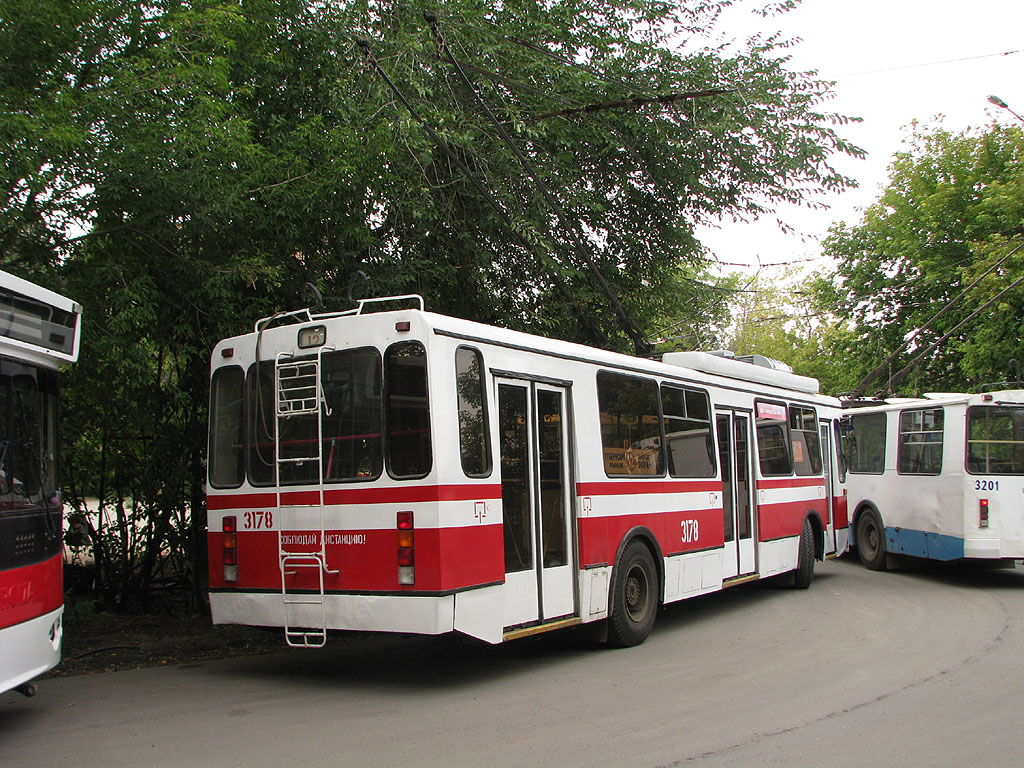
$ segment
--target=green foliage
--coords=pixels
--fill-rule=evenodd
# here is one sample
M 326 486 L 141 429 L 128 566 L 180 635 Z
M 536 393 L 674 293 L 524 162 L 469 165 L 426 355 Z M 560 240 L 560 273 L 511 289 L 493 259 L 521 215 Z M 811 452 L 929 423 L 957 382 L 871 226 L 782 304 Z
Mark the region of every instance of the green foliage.
M 681 322 L 703 339 L 724 327 L 722 292 L 710 288 L 694 226 L 706 220 L 757 217 L 776 200 L 798 201 L 851 183 L 829 165 L 832 153 L 861 154 L 834 132 L 846 119 L 820 109 L 831 87 L 813 74 L 788 71 L 781 36 L 758 37 L 733 51 L 708 43 L 718 15 L 731 2 L 454 0 L 438 9 L 439 31 L 474 83 L 471 90 L 458 78 L 420 11 L 408 5 L 363 2 L 126 0 L 0 0 L 2 184 L 0 239 L 4 266 L 60 288 L 85 305 L 84 355 L 68 379 L 66 475 L 78 497 L 98 496 L 111 517 L 93 532 L 106 592 L 123 600 L 149 585 L 168 551 L 181 559 L 174 571 L 190 579 L 203 569 L 205 416 L 209 351 L 217 339 L 248 329 L 256 318 L 300 305 L 303 282 L 318 283 L 332 309 L 346 308 L 344 293 L 355 270 L 368 274 L 362 295 L 421 292 L 432 310 L 614 348 L 628 348 L 629 341 L 594 276 L 598 273 L 649 333 Z M 489 104 L 567 217 L 557 218 L 475 99 Z M 718 89 L 727 93 L 660 105 L 556 113 L 625 99 Z M 500 213 L 451 160 L 452 153 L 481 181 Z M 775 11 L 793 4 L 752 1 L 752 7 Z M 383 76 L 388 75 L 417 115 L 404 106 Z M 424 126 L 440 134 L 449 151 L 439 149 Z M 356 42 L 365 39 L 379 71 Z
M 1019 126 L 992 124 L 981 130 L 953 134 L 939 127 L 914 129 L 909 149 L 894 158 L 889 186 L 856 227 L 836 226 L 825 243 L 825 253 L 839 262 L 835 279 L 818 283 L 818 300 L 836 308 L 838 332 L 829 353 L 850 365 L 846 389 L 851 389 L 917 329 L 923 329 L 886 369 L 873 388 L 887 389 L 886 380 L 937 341 L 939 346 L 924 356 L 900 387 L 907 392 L 971 389 L 1006 378 L 1009 359 L 1021 359 L 1020 341 L 1024 327 L 1024 290 L 1015 287 L 987 309 L 983 306 L 1024 274 L 1024 255 L 1016 252 L 989 274 L 985 274 L 1019 245 L 1024 229 L 1024 139 Z M 978 278 L 981 282 L 958 301 L 957 297 Z M 948 311 L 932 323 L 933 316 L 948 305 Z
M 780 361 L 792 367 L 795 373 L 820 380 L 821 392 L 832 393 L 840 390 L 845 380 L 845 370 L 842 361 L 828 355 L 822 354 L 822 350 L 841 342 L 840 326 L 834 324 L 827 304 L 821 301 L 818 285 L 822 278 L 819 274 L 805 274 L 800 268 L 788 267 L 780 272 L 741 279 L 737 275 L 736 290 L 730 300 L 732 325 L 725 346 L 738 355 L 760 354 Z

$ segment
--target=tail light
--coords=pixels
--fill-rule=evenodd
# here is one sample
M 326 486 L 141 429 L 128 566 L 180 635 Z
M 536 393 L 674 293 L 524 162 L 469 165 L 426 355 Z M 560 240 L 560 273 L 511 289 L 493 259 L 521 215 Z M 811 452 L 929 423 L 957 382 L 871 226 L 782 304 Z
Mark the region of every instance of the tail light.
M 223 573 L 224 582 L 238 582 L 237 534 L 237 520 L 235 516 L 225 516 L 222 521 Z
M 399 584 L 410 585 L 415 584 L 414 567 L 414 524 L 412 511 L 399 511 L 397 515 L 397 550 L 398 580 Z
M 979 499 L 979 528 L 989 528 L 989 499 Z

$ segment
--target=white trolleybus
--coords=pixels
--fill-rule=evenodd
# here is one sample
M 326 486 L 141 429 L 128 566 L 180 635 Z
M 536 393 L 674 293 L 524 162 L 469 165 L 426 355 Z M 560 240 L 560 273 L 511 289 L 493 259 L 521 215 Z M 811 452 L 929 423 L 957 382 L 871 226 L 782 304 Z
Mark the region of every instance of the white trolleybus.
M 779 370 L 701 353 L 669 353 L 660 363 L 426 312 L 419 296 L 362 301 L 352 312 L 319 315 L 304 310 L 259 321 L 254 332 L 222 341 L 212 352 L 208 501 L 210 599 L 214 622 L 283 627 L 289 645 L 322 646 L 331 628 L 435 634 L 455 631 L 494 643 L 550 629 L 605 619 L 609 642 L 622 646 L 641 643 L 652 628 L 658 606 L 757 578 L 792 572 L 799 587 L 810 583 L 815 560 L 846 550 L 848 531 L 845 503 L 832 471 L 840 402 L 818 394 L 818 382 Z
M 883 404 L 856 408 L 845 417 L 848 504 L 852 512 L 853 542 L 864 565 L 877 571 L 886 568 L 888 554 L 945 561 L 972 559 L 994 561 L 1024 559 L 1024 390 L 1007 390 L 973 394 L 933 394 L 917 399 L 899 399 Z
M 57 485 L 58 405 L 58 368 L 77 359 L 80 336 L 80 306 L 68 299 L 15 276 L 0 271 L 0 691 L 15 689 L 29 696 L 36 691 L 30 680 L 59 663 L 62 638 L 63 590 L 63 536 L 62 506 Z

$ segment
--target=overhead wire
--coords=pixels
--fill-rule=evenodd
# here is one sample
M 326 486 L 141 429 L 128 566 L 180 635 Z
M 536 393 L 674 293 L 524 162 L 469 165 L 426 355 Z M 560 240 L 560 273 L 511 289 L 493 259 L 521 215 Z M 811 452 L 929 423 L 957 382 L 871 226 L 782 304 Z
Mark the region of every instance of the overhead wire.
M 986 277 L 1000 267 L 1012 256 L 1024 247 L 1024 242 L 1015 248 L 990 267 L 957 295 L 954 299 L 946 303 L 930 318 L 906 337 L 903 342 L 895 349 L 874 369 L 868 373 L 850 394 L 851 399 L 856 399 L 862 396 L 875 378 L 887 367 L 892 363 L 902 350 L 908 346 L 923 332 L 955 306 L 976 286 Z
M 588 268 L 612 306 L 612 310 L 624 332 L 630 337 L 638 355 L 649 355 L 653 347 L 634 320 L 630 317 L 590 256 L 581 245 L 582 234 L 577 223 L 567 217 L 563 209 L 540 178 L 533 166 L 514 142 L 477 91 L 452 53 L 439 29 L 436 15 L 426 13 L 425 18 L 433 33 L 441 50 L 449 59 L 455 69 L 504 142 L 508 146 L 536 186 L 549 208 L 555 215 L 561 225 L 567 227 L 572 234 L 571 239 L 578 256 Z

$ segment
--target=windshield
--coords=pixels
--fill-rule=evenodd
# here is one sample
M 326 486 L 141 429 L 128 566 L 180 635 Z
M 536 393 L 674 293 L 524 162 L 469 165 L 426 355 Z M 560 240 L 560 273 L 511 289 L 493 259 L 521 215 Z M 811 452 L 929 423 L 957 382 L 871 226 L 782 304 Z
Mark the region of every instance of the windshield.
M 56 468 L 56 420 L 57 376 L 55 372 L 6 360 L 0 362 L 0 488 L 5 508 L 39 504 L 54 498 L 57 489 Z
M 19 567 L 43 561 L 60 553 L 61 541 L 61 505 L 57 496 L 56 449 L 57 372 L 0 358 L 0 570 Z

